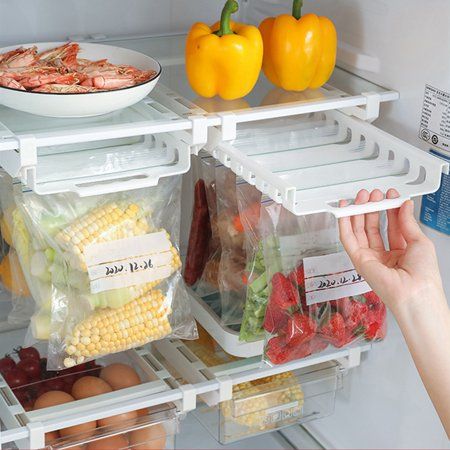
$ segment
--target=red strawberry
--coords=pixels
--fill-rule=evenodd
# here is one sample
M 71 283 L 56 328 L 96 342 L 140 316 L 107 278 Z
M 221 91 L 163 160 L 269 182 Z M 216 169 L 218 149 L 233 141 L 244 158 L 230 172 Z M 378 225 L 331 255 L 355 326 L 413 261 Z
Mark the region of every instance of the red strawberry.
M 385 338 L 386 334 L 386 327 L 385 323 L 373 322 L 367 328 L 365 332 L 365 338 L 370 341 L 379 340 L 381 340 Z
M 288 346 L 289 350 L 288 352 L 289 356 L 289 361 L 297 359 L 301 359 L 311 355 L 312 353 L 310 342 L 306 342 L 301 345 L 297 346 Z
M 348 297 L 344 297 L 334 301 L 335 302 L 335 306 L 337 310 L 344 318 L 344 319 L 348 318 L 351 312 L 351 306 L 352 300 Z
M 349 307 L 349 309 L 346 305 L 346 315 L 343 315 L 345 321 L 346 327 L 348 331 L 353 333 L 361 326 L 367 324 L 367 316 L 369 309 L 367 305 L 358 301 L 351 300 Z
M 374 291 L 371 291 L 364 294 L 363 295 L 363 296 L 366 300 L 367 304 L 371 306 L 373 305 L 377 305 L 383 302 L 381 300 L 378 296 Z
M 378 309 L 370 310 L 368 314 L 367 321 L 367 325 L 365 331 L 365 338 L 368 340 L 380 340 L 385 338 L 387 329 L 386 318 L 386 311 L 384 306 L 384 311 L 382 308 Z
M 303 265 L 301 264 L 289 274 L 289 278 L 294 285 L 304 288 L 305 278 Z
M 298 313 L 294 313 L 294 315 L 288 319 L 286 331 L 286 341 L 288 345 L 297 347 L 309 341 L 313 338 L 317 328 L 316 322 L 311 318 L 303 314 Z
M 289 349 L 283 336 L 277 336 L 270 339 L 267 344 L 266 351 L 266 356 L 272 363 L 277 364 L 281 364 L 286 362 L 290 360 L 290 354 Z
M 275 305 L 269 301 L 267 306 L 264 320 L 263 324 L 263 328 L 268 332 L 273 334 L 280 330 L 280 329 L 284 328 L 288 320 L 289 316 L 287 312 L 282 310 L 276 305 Z
M 324 324 L 319 331 L 319 333 L 322 337 L 324 339 L 332 344 L 337 347 L 341 347 L 348 342 L 348 338 L 345 323 L 343 316 L 339 313 L 334 313 L 331 317 L 329 321 Z
M 322 339 L 317 335 L 313 337 L 313 339 L 309 342 L 311 353 L 312 354 L 318 353 L 324 350 L 328 347 L 329 343 Z
M 272 278 L 272 289 L 271 294 L 269 302 L 279 306 L 280 309 L 286 310 L 290 308 L 298 305 L 299 295 L 297 290 L 290 281 L 290 280 L 281 273 L 276 273 Z

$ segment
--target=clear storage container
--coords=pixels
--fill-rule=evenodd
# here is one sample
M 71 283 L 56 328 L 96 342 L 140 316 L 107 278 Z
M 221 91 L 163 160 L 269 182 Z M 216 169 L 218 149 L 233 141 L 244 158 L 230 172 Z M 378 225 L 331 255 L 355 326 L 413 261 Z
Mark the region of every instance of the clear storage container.
M 44 450 L 151 450 L 175 449 L 175 438 L 179 428 L 179 417 L 173 404 L 163 404 L 148 409 L 139 411 L 139 415 L 137 419 L 125 420 L 118 425 L 98 427 L 93 434 L 92 432 L 70 436 L 49 441 Z
M 239 384 L 234 386 L 232 399 L 213 407 L 201 405 L 195 410 L 194 415 L 213 436 L 223 445 L 263 433 L 277 430 L 290 425 L 303 423 L 333 414 L 334 408 L 336 391 L 342 387 L 343 370 L 337 361 L 329 362 Z

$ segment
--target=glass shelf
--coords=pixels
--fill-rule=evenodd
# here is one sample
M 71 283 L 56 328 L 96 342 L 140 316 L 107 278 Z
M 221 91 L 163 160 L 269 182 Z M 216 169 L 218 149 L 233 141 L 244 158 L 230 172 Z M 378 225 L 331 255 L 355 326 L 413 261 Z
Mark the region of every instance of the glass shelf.
M 162 83 L 178 93 L 185 99 L 204 110 L 210 114 L 233 111 L 248 111 L 260 107 L 268 108 L 288 104 L 311 104 L 328 100 L 346 99 L 367 92 L 374 92 L 380 94 L 382 102 L 398 99 L 397 92 L 387 90 L 337 67 L 328 83 L 321 89 L 304 91 L 299 93 L 285 91 L 272 85 L 262 73 L 257 83 L 251 93 L 242 99 L 227 101 L 216 97 L 211 99 L 200 97 L 192 90 L 186 77 L 184 65 L 171 65 L 163 68 Z

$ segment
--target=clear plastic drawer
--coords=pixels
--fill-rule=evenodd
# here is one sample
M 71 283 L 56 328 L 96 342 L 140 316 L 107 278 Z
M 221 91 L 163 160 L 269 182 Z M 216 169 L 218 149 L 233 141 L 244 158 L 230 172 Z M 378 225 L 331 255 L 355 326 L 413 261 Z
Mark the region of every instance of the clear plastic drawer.
M 334 409 L 336 391 L 342 386 L 343 372 L 340 365 L 335 361 L 325 363 L 250 381 L 233 386 L 233 398 L 212 407 L 202 405 L 197 408 L 194 413 L 196 417 L 204 426 L 221 444 L 226 444 L 263 433 L 280 429 L 284 427 L 305 422 L 327 416 L 333 413 Z

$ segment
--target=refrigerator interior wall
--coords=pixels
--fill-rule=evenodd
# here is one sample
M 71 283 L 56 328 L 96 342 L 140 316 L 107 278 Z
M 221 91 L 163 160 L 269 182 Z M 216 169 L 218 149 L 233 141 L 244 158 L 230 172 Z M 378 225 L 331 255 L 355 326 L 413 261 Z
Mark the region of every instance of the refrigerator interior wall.
M 149 34 L 153 35 L 174 33 L 187 31 L 191 24 L 200 20 L 209 23 L 215 22 L 219 16 L 222 5 L 221 0 L 97 0 L 93 2 L 88 0 L 65 0 L 56 2 L 52 0 L 41 0 L 37 2 L 26 0 L 0 0 L 0 41 L 1 47 L 9 45 L 31 42 L 60 41 L 65 40 L 70 36 L 80 41 L 80 37 L 89 38 L 96 35 L 115 36 L 125 36 Z
M 402 100 L 382 106 L 381 118 L 376 125 L 416 146 L 427 149 L 428 145 L 418 138 L 419 126 L 425 83 L 450 92 L 450 62 L 446 56 L 450 53 L 450 3 L 446 0 L 431 0 L 427 2 L 416 0 L 305 0 L 304 12 L 317 11 L 332 18 L 337 25 L 346 68 L 366 78 L 399 91 Z M 344 391 L 338 394 L 335 414 L 310 427 L 331 446 L 345 448 L 381 447 L 449 448 L 438 418 L 421 383 L 396 325 L 392 319 L 388 339 L 369 354 L 361 367 L 352 371 Z M 62 40 L 70 36 L 88 37 L 93 34 L 103 34 L 109 36 L 129 36 L 141 34 L 162 34 L 186 31 L 194 21 L 201 20 L 211 23 L 219 16 L 222 0 L 132 0 L 61 1 L 42 0 L 38 2 L 0 0 L 0 42 L 2 46 L 37 41 Z M 259 23 L 263 17 L 290 11 L 292 0 L 243 0 L 241 4 L 244 16 L 254 23 Z M 448 274 L 450 266 L 449 238 L 427 230 L 437 245 L 442 272 Z M 188 178 L 184 191 L 187 198 L 192 196 L 191 183 Z M 450 280 L 448 276 L 444 281 L 450 299 Z M 185 239 L 189 228 L 184 225 Z M 192 208 L 186 208 L 189 217 Z
M 380 116 L 375 125 L 426 151 L 431 146 L 419 138 L 419 129 L 425 84 L 450 92 L 450 60 L 442 55 L 450 55 L 450 1 L 434 0 L 428 2 L 405 0 L 388 1 L 384 0 L 304 0 L 304 13 L 313 11 L 332 18 L 338 30 L 341 62 L 347 69 L 369 80 L 400 92 L 400 100 L 382 106 Z M 402 447 L 427 448 L 450 448 L 439 420 L 420 380 L 395 320 L 391 317 L 388 338 L 381 344 L 374 347 L 362 365 L 351 372 L 344 390 L 337 394 L 336 413 L 311 425 L 310 429 L 317 433 L 329 446 L 340 448 L 397 448 Z M 291 0 L 250 0 L 245 15 L 252 23 L 259 23 L 264 17 L 290 11 Z M 450 238 L 423 226 L 436 245 L 447 295 L 450 299 Z

